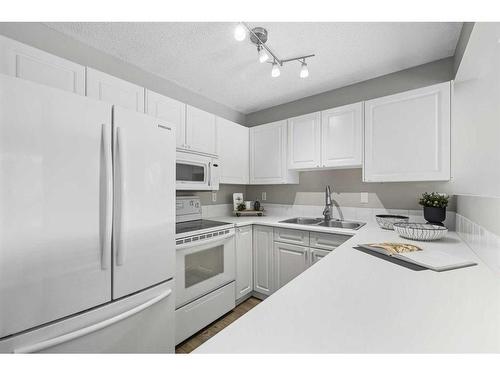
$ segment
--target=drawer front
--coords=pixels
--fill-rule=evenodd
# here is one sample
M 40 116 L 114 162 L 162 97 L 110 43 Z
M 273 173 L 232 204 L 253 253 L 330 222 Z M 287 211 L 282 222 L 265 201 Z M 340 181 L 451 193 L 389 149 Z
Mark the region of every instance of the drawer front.
M 282 242 L 300 245 L 309 246 L 309 232 L 305 231 L 290 229 L 278 228 L 274 228 L 274 241 Z
M 310 232 L 310 246 L 316 248 L 324 249 L 329 250 L 333 250 L 341 244 L 352 237 L 348 235 L 334 234 L 314 232 Z
M 235 307 L 235 282 L 231 283 L 208 294 L 180 308 L 175 311 L 175 344 L 178 344 L 209 324 Z

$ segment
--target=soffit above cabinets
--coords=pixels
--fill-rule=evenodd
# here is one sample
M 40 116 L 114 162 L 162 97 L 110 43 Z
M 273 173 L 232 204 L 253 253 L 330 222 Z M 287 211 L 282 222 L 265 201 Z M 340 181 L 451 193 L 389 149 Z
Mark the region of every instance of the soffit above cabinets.
M 297 55 L 315 53 L 316 57 L 308 61 L 310 76 L 302 80 L 297 73 L 300 67 L 284 66 L 279 77 L 271 79 L 269 63 L 258 63 L 257 51 L 246 43 L 237 42 L 232 35 L 237 23 L 208 22 L 204 23 L 84 23 L 47 23 L 46 25 L 97 49 L 105 52 L 243 113 L 248 113 L 422 64 L 454 55 L 462 23 L 423 23 L 295 23 L 251 22 L 251 26 L 264 26 L 269 32 L 268 46 L 285 58 Z

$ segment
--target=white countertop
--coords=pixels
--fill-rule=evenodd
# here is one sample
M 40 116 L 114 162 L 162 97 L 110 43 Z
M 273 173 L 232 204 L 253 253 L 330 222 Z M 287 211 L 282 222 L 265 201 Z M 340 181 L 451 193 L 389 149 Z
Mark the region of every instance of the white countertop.
M 356 235 L 197 349 L 196 353 L 425 353 L 500 352 L 500 278 L 478 259 L 466 244 L 462 242 L 454 232 L 449 232 L 444 240 L 433 242 L 418 242 L 401 239 L 395 232 L 383 230 L 371 223 L 356 231 L 347 231 Z M 440 250 L 478 261 L 477 266 L 442 272 L 427 270 L 415 271 L 351 248 L 359 243 L 401 241 L 419 244 L 426 251 Z M 234 223 L 238 226 L 256 224 L 291 227 L 310 231 L 317 230 L 339 233 L 339 230 L 277 223 L 282 217 L 220 217 L 214 219 Z

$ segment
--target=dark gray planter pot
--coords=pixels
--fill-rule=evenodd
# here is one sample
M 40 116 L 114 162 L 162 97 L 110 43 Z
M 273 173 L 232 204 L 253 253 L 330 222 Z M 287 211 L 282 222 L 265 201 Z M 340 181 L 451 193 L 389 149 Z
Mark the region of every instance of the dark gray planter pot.
M 424 212 L 424 217 L 429 223 L 437 225 L 444 226 L 443 222 L 446 218 L 446 208 L 430 207 L 425 207 L 423 208 Z

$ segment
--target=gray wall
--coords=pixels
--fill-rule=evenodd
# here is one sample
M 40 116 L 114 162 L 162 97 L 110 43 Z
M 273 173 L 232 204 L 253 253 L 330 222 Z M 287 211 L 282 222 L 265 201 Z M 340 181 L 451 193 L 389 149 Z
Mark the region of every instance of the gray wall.
M 500 236 L 500 198 L 496 197 L 466 196 L 460 194 L 457 198 L 457 213 L 468 218 L 470 220 L 497 235 Z
M 390 74 L 315 95 L 255 112 L 246 115 L 246 126 L 253 126 L 326 109 L 401 92 L 451 80 L 454 76 L 453 67 L 454 61 L 451 57 Z
M 197 107 L 241 124 L 245 124 L 245 115 L 192 91 L 184 88 L 170 81 L 143 70 L 133 65 L 98 50 L 48 27 L 41 23 L 0 23 L 0 34 L 72 61 L 82 65 L 88 66 L 123 79 L 151 90 Z
M 243 193 L 246 198 L 246 185 L 231 185 L 221 184 L 217 193 L 217 198 L 216 202 L 212 202 L 212 191 L 201 191 L 197 192 L 193 191 L 178 191 L 176 196 L 194 195 L 199 196 L 202 205 L 228 204 L 233 204 L 233 193 Z
M 420 209 L 418 198 L 424 192 L 436 191 L 450 194 L 450 184 L 446 182 L 401 182 L 379 183 L 363 183 L 361 168 L 356 169 L 347 169 L 300 172 L 300 183 L 295 185 L 248 185 L 246 191 L 248 199 L 254 200 L 256 197 L 261 198 L 262 192 L 266 192 L 267 198 L 266 203 L 312 205 L 324 206 L 324 191 L 326 185 L 331 185 L 334 199 L 338 205 L 348 207 L 362 207 L 396 209 Z M 368 192 L 368 204 L 360 203 L 360 192 Z M 455 211 L 456 206 L 455 199 L 452 197 L 448 210 Z

